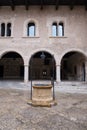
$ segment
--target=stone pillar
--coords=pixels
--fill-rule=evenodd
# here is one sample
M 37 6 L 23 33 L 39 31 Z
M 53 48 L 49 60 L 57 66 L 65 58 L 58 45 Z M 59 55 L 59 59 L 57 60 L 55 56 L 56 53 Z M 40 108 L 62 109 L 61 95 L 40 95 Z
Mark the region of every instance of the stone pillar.
M 56 81 L 59 82 L 60 82 L 60 65 L 57 65 L 56 68 Z
M 85 62 L 85 80 L 87 83 L 87 59 Z
M 24 65 L 24 82 L 27 83 L 28 81 L 28 76 L 29 72 L 28 69 L 29 69 L 28 65 Z

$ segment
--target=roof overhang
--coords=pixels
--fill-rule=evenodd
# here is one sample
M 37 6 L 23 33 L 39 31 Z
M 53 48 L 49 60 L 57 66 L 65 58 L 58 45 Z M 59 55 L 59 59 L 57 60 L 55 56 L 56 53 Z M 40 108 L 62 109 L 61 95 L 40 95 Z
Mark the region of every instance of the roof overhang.
M 69 6 L 71 10 L 75 7 L 73 6 L 84 6 L 87 11 L 87 0 L 0 0 L 0 6 L 11 6 L 12 10 L 16 9 L 15 8 L 15 6 L 25 6 L 27 11 L 28 9 L 28 7 L 32 5 L 33 5 L 37 6 L 36 5 L 40 6 L 41 9 L 43 9 L 43 6 L 48 5 L 54 5 L 56 10 L 57 9 L 59 8 L 57 7 L 64 5 L 65 6 Z

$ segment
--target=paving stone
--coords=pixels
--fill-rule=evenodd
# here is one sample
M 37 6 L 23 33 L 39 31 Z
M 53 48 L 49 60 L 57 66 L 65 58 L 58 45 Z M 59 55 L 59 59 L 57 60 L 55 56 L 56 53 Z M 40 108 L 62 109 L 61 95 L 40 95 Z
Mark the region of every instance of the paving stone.
M 48 107 L 34 107 L 28 104 L 27 103 L 29 99 L 29 96 L 30 92 L 27 92 L 30 90 L 26 90 L 10 89 L 2 89 L 1 87 L 0 92 L 0 130 L 87 130 L 87 94 L 81 94 L 73 93 L 75 94 L 68 93 L 64 93 L 56 92 L 56 98 L 57 104 L 56 106 Z

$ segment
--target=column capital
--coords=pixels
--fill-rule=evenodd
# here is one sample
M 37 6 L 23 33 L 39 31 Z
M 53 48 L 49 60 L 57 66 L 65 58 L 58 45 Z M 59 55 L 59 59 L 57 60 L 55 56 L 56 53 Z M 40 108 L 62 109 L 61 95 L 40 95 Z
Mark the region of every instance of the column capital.
M 30 65 L 24 64 L 25 67 L 28 67 Z
M 55 66 L 59 67 L 58 66 L 60 67 L 62 65 L 58 64 Z

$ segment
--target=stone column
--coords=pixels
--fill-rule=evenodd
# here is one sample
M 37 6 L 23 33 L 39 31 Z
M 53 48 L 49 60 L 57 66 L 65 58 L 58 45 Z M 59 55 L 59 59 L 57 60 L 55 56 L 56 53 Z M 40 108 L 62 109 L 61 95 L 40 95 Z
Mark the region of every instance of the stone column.
M 85 62 L 85 80 L 87 83 L 87 59 Z
M 56 68 L 56 81 L 59 82 L 60 82 L 60 65 L 57 65 Z
M 29 72 L 28 69 L 29 69 L 28 65 L 24 65 L 24 82 L 27 83 L 28 81 L 28 76 Z

